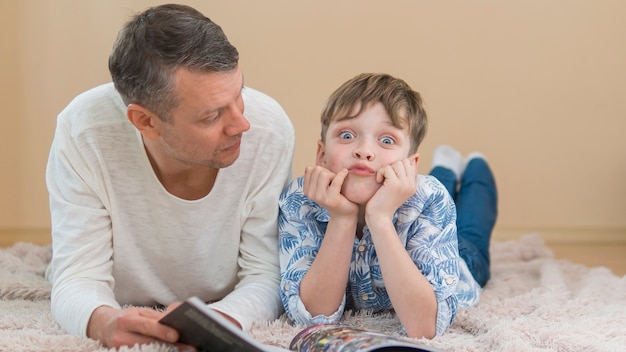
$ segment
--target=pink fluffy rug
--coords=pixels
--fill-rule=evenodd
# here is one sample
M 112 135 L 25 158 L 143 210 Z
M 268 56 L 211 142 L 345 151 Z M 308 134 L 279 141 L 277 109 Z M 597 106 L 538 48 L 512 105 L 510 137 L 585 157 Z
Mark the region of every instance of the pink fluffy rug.
M 461 311 L 453 325 L 445 335 L 432 340 L 417 340 L 422 343 L 447 351 L 626 351 L 626 277 L 617 277 L 604 267 L 590 268 L 563 260 L 556 260 L 539 235 L 532 234 L 513 241 L 492 243 L 492 278 L 485 288 L 481 301 L 477 306 Z M 19 243 L 12 247 L 0 249 L 0 351 L 108 351 L 93 340 L 83 339 L 65 334 L 52 319 L 50 312 L 50 285 L 42 276 L 50 257 L 50 247 Z M 255 325 L 249 333 L 255 338 L 267 344 L 286 348 L 292 337 L 303 327 L 291 326 L 283 317 L 273 322 Z M 343 323 L 396 335 L 401 335 L 400 323 L 391 313 L 375 314 L 359 312 L 345 314 Z M 171 351 L 165 346 L 151 345 L 120 349 L 122 351 Z

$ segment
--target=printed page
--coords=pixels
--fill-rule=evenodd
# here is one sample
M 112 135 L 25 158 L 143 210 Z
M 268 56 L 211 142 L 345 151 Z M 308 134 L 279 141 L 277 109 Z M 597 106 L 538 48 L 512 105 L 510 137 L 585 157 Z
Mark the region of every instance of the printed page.
M 437 350 L 398 338 L 375 332 L 358 329 L 349 326 L 328 324 L 328 325 L 321 324 L 306 328 L 296 335 L 289 346 L 292 351 L 305 352 L 350 352 L 397 351 L 413 351 L 436 352 Z

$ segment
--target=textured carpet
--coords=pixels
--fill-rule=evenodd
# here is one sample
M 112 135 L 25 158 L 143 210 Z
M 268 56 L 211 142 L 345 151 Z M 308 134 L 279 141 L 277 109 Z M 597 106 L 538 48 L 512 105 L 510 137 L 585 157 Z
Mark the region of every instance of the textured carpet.
M 479 305 L 462 311 L 446 334 L 433 340 L 417 340 L 421 343 L 448 351 L 626 351 L 626 278 L 613 275 L 609 269 L 601 267 L 590 268 L 563 260 L 556 260 L 539 235 L 531 234 L 517 240 L 492 243 L 492 278 L 486 287 Z M 50 284 L 42 277 L 51 254 L 50 247 L 19 243 L 11 247 L 0 249 L 0 351 L 109 351 L 92 340 L 66 335 L 53 320 L 50 311 Z M 283 317 L 273 322 L 254 325 L 249 334 L 265 344 L 287 347 L 292 337 L 303 327 L 291 326 Z M 343 323 L 396 335 L 401 335 L 401 326 L 392 313 L 371 314 L 367 312 L 349 313 L 344 314 Z M 151 345 L 120 349 L 120 351 L 140 351 L 151 352 L 170 351 L 167 346 Z

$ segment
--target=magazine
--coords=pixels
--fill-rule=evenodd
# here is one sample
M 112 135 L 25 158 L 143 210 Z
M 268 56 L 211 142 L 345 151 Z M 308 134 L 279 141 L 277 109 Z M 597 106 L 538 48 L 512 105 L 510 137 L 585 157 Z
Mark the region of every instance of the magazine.
M 212 310 L 200 299 L 196 297 L 191 297 L 161 319 L 160 323 L 173 327 L 180 333 L 179 342 L 194 346 L 200 351 L 221 352 L 278 352 L 282 351 L 309 352 L 347 352 L 360 351 L 365 352 L 386 351 L 441 352 L 439 350 L 404 339 L 345 325 L 335 324 L 321 324 L 308 327 L 299 332 L 292 340 L 288 350 L 279 347 L 263 344 L 241 330 L 216 311 Z
M 291 342 L 289 348 L 292 351 L 309 352 L 365 352 L 384 351 L 388 352 L 399 351 L 428 352 L 435 352 L 440 350 L 403 339 L 375 332 L 344 325 L 322 324 L 307 327 L 296 335 Z

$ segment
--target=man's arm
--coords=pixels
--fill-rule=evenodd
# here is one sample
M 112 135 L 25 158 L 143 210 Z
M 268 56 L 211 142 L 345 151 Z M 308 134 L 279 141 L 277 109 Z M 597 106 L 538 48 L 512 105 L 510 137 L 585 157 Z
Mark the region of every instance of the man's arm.
M 239 282 L 233 291 L 221 300 L 208 306 L 238 322 L 244 330 L 248 330 L 254 321 L 269 321 L 277 318 L 282 312 L 279 290 L 280 276 L 278 253 L 278 199 L 283 189 L 291 179 L 292 171 L 292 161 L 295 144 L 295 134 L 284 111 L 276 104 L 268 113 L 280 114 L 285 122 L 282 131 L 286 134 L 267 133 L 256 137 L 261 139 L 256 142 L 265 147 L 255 149 L 254 162 L 249 171 L 255 179 L 256 184 L 246 196 L 243 214 L 235 216 L 243 216 L 238 261 L 240 269 L 238 274 Z M 267 117 L 273 120 L 279 119 Z
M 52 224 L 53 256 L 47 272 L 48 279 L 52 282 L 51 305 L 54 318 L 70 334 L 96 339 L 108 347 L 116 347 L 156 341 L 173 342 L 179 338 L 175 330 L 157 323 L 162 313 L 146 308 L 121 309 L 113 293 L 112 261 L 113 257 L 111 223 L 107 208 L 96 191 L 102 187 L 97 179 L 98 173 L 93 165 L 97 164 L 89 148 L 80 136 L 71 135 L 70 128 L 60 119 L 50 153 L 46 173 L 47 184 L 49 192 Z
M 112 266 L 112 247 L 110 219 L 104 205 L 94 191 L 95 172 L 88 165 L 89 156 L 75 136 L 71 135 L 69 126 L 60 117 L 49 157 L 46 172 L 46 178 L 50 201 L 53 255 L 46 275 L 52 284 L 51 303 L 53 316 L 65 330 L 74 335 L 85 336 L 88 322 L 93 310 L 99 306 L 104 305 L 119 308 L 112 291 L 113 279 L 111 274 Z

